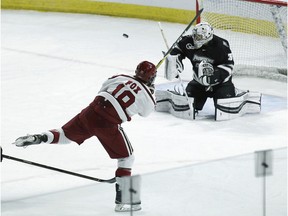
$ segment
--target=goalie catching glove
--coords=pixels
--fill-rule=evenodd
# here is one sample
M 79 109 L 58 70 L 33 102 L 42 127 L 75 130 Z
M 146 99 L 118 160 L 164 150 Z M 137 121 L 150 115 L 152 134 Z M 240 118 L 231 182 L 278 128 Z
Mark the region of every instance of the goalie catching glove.
M 184 69 L 184 67 L 181 61 L 178 57 L 180 55 L 170 55 L 170 54 L 166 57 L 165 64 L 165 68 L 164 77 L 169 80 L 171 81 L 173 79 L 178 77 L 180 72 L 181 73 Z
M 212 84 L 211 81 L 211 76 L 215 75 L 214 74 L 214 70 L 213 66 L 209 63 L 205 61 L 201 61 L 201 63 L 199 65 L 198 71 L 199 83 L 205 86 L 208 86 Z

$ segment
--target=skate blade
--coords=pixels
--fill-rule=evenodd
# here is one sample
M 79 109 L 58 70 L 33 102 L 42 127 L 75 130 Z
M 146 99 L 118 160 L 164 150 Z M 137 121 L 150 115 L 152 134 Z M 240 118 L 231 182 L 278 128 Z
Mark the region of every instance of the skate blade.
M 141 210 L 141 205 L 139 204 L 135 205 L 125 204 L 116 204 L 115 208 L 115 212 L 124 212 L 137 211 Z

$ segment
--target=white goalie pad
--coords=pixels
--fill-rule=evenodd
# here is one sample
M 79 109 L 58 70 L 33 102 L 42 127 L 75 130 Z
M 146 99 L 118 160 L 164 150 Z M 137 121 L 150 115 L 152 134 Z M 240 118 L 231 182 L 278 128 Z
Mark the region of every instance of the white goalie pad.
M 194 99 L 192 98 L 188 98 L 189 102 L 189 105 L 186 97 L 182 95 L 177 94 L 177 92 L 169 91 L 158 90 L 155 92 L 156 102 L 156 111 L 161 112 L 168 112 L 172 114 L 174 116 L 179 118 L 192 120 L 195 118 L 194 115 L 193 103 Z
M 171 81 L 172 80 L 180 73 L 184 70 L 182 63 L 179 61 L 178 56 L 178 55 L 173 56 L 169 54 L 166 59 L 165 62 L 164 76 L 166 79 Z
M 261 109 L 261 93 L 257 92 L 255 92 L 245 91 L 232 98 L 219 99 L 217 100 L 217 104 L 215 106 L 215 120 L 217 121 L 233 119 L 237 117 L 241 116 L 247 113 L 260 113 Z

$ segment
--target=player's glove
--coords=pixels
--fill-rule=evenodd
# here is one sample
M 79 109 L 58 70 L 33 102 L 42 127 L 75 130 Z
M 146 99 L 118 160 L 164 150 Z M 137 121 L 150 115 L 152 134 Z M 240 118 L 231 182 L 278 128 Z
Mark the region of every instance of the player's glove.
M 199 65 L 198 72 L 199 81 L 201 84 L 205 86 L 209 86 L 211 83 L 211 79 L 210 79 L 214 74 L 214 68 L 210 63 L 203 61 L 201 61 Z
M 11 143 L 14 144 L 18 147 L 25 147 L 31 145 L 40 144 L 42 142 L 47 142 L 48 138 L 47 139 L 47 135 L 40 134 L 36 134 L 34 135 L 30 135 L 24 136 L 17 138 L 15 142 Z
M 170 55 L 170 54 L 166 57 L 165 64 L 165 70 L 164 77 L 169 80 L 171 80 L 178 76 L 178 74 L 182 72 L 184 69 L 184 67 L 181 60 L 179 59 L 179 55 Z

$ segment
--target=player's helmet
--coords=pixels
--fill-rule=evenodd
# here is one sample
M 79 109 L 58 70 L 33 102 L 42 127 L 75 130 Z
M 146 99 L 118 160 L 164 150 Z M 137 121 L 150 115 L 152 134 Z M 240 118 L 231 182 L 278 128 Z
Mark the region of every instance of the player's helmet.
M 214 31 L 211 25 L 206 22 L 203 22 L 198 24 L 193 28 L 192 32 L 192 36 L 194 41 L 194 47 L 197 49 L 201 48 L 204 44 L 208 43 L 213 37 Z
M 153 82 L 156 76 L 156 72 L 157 72 L 156 66 L 152 63 L 147 61 L 142 61 L 144 62 L 139 63 L 135 71 L 135 77 L 141 80 L 147 84 L 147 85 L 151 85 Z

